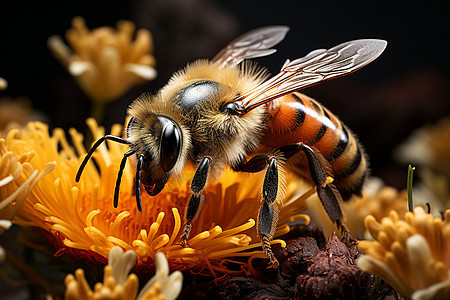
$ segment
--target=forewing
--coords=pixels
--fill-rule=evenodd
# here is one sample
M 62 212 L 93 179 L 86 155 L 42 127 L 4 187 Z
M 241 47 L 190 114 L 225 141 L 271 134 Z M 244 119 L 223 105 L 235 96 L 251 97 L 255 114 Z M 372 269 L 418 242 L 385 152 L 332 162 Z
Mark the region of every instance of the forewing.
M 289 30 L 289 27 L 285 26 L 269 26 L 267 27 L 262 27 L 251 31 L 241 36 L 234 40 L 217 54 L 211 61 L 215 63 L 224 66 L 232 66 L 238 64 L 244 60 L 258 57 L 267 56 L 277 51 L 271 48 L 283 40 L 286 34 Z
M 246 112 L 260 105 L 273 100 L 279 97 L 332 78 L 346 75 L 360 69 L 374 60 L 383 52 L 387 44 L 385 40 L 369 39 L 357 40 L 344 43 L 327 50 L 323 49 L 314 50 L 304 57 L 291 61 L 287 61 L 280 72 L 275 76 L 271 78 L 256 89 L 240 96 L 236 101 L 242 101 L 241 105 Z

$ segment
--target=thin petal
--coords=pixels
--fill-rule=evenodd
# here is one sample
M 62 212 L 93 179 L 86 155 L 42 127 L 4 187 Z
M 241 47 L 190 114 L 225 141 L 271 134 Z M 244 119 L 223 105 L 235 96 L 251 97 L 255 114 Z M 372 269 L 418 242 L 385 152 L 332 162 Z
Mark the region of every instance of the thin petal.
M 48 48 L 49 48 L 54 56 L 66 67 L 68 66 L 71 61 L 73 56 L 73 52 L 71 50 L 62 40 L 60 36 L 55 35 L 48 38 L 47 43 Z
M 134 265 L 136 260 L 136 253 L 132 250 L 128 250 L 124 253 L 121 247 L 115 246 L 110 250 L 108 264 L 112 267 L 113 271 L 113 276 L 115 280 L 117 285 L 124 285 L 128 277 L 129 272 L 130 272 Z
M 157 77 L 157 72 L 155 68 L 148 66 L 137 64 L 129 63 L 124 65 L 124 70 L 132 73 L 139 77 L 140 77 L 146 80 L 151 80 Z
M 83 74 L 87 72 L 95 72 L 96 68 L 91 62 L 83 61 L 73 61 L 68 65 L 68 69 L 71 75 L 75 77 L 81 76 Z

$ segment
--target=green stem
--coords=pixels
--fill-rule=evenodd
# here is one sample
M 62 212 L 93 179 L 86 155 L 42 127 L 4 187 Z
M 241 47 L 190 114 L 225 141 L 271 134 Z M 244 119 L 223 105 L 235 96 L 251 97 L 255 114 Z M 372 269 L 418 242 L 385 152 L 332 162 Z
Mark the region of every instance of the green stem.
M 371 287 L 369 294 L 369 299 L 373 299 L 374 293 L 376 288 L 378 284 L 379 279 L 379 275 L 377 274 L 376 273 L 374 280 L 374 281 Z

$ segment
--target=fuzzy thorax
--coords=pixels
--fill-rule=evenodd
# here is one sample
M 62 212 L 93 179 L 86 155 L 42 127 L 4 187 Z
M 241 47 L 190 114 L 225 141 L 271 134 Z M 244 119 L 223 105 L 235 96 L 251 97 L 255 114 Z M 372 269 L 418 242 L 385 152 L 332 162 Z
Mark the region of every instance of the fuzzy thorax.
M 128 110 L 128 114 L 137 119 L 128 138 L 131 144 L 135 145 L 137 153 L 147 151 L 153 154 L 157 165 L 160 152 L 157 120 L 158 116 L 163 116 L 171 119 L 179 125 L 184 139 L 180 156 L 171 174 L 179 174 L 188 160 L 195 164 L 205 156 L 212 157 L 212 175 L 218 175 L 225 165 L 236 165 L 245 157 L 258 146 L 265 128 L 266 106 L 261 106 L 241 116 L 226 113 L 221 108 L 228 103 L 233 102 L 236 97 L 254 89 L 266 79 L 267 75 L 264 70 L 249 64 L 243 64 L 239 67 L 222 67 L 205 60 L 199 60 L 189 65 L 184 69 L 174 74 L 167 85 L 154 96 L 144 95 L 134 101 Z

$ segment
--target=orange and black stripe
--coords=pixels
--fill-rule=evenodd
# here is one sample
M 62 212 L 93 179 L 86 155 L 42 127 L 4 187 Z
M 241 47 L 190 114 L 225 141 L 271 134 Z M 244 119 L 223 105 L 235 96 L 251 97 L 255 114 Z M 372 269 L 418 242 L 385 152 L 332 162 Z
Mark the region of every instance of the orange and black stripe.
M 335 185 L 341 193 L 344 199 L 349 198 L 353 194 L 360 194 L 363 183 L 366 176 L 368 164 L 364 151 L 351 131 L 332 113 L 310 97 L 299 93 L 293 93 L 278 99 L 277 105 L 268 112 L 269 120 L 269 127 L 263 141 L 264 144 L 272 148 L 279 148 L 284 146 L 301 142 L 312 147 L 322 155 L 329 163 L 331 167 L 335 181 Z M 295 165 L 299 168 L 308 168 L 304 161 Z M 299 172 L 303 174 L 306 172 Z

